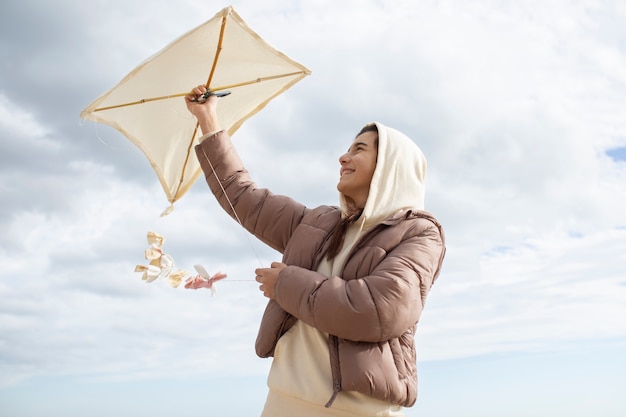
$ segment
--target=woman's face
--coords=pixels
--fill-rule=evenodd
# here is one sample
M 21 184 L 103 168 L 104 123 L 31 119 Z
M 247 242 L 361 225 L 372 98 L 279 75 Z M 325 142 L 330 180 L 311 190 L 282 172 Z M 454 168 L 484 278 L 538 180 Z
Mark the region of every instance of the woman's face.
M 340 157 L 339 161 L 341 165 L 339 182 L 337 188 L 355 208 L 363 208 L 367 200 L 371 181 L 376 166 L 377 156 L 377 145 L 376 143 L 378 136 L 376 132 L 365 132 L 357 137 L 352 144 L 347 152 Z

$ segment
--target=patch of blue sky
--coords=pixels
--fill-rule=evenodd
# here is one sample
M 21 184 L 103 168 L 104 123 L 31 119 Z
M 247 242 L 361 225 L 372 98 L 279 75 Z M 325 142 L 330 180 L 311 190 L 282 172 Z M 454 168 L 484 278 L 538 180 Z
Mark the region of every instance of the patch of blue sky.
M 582 232 L 574 230 L 569 230 L 568 232 L 568 236 L 572 238 L 582 238 L 585 236 Z
M 524 243 L 516 246 L 508 245 L 500 245 L 494 246 L 487 250 L 482 253 L 482 257 L 495 257 L 500 255 L 513 254 L 519 251 L 532 250 L 537 249 L 536 245 L 528 243 Z
M 624 147 L 613 148 L 606 151 L 606 154 L 614 160 L 617 161 L 626 161 L 626 146 L 622 146 Z

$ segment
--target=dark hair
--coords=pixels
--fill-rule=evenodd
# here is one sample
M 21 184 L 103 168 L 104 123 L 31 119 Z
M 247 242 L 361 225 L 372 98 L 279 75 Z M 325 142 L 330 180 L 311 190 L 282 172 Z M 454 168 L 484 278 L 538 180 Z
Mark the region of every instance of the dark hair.
M 339 253 L 343 245 L 346 232 L 349 225 L 357 221 L 360 217 L 364 209 L 360 209 L 355 213 L 345 218 L 340 219 L 333 230 L 331 236 L 331 242 L 327 250 L 326 255 L 328 260 L 334 259 Z M 373 132 L 377 134 L 375 144 L 378 148 L 378 130 L 376 125 L 372 123 L 363 127 L 356 136 L 357 137 L 366 132 Z
M 376 124 L 372 123 L 371 124 L 365 125 L 359 132 L 356 136 L 357 137 L 364 133 L 369 132 L 374 132 L 377 134 L 378 134 L 378 130 Z

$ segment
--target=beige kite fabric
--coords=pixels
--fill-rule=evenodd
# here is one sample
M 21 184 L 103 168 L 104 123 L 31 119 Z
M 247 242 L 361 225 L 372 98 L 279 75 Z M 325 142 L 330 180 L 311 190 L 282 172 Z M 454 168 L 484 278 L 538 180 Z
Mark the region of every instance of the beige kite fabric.
M 222 125 L 231 136 L 245 121 L 263 108 L 274 98 L 311 73 L 309 69 L 276 50 L 250 29 L 232 7 L 227 7 L 215 15 L 212 19 L 183 35 L 134 69 L 113 88 L 102 95 L 81 112 L 81 118 L 109 125 L 118 130 L 142 150 L 155 171 L 171 205 L 185 194 L 202 172 L 192 150 L 201 135 L 195 118 L 187 111 L 183 96 L 194 86 L 203 84 L 213 91 L 229 90 L 232 94 L 220 99 L 218 114 Z

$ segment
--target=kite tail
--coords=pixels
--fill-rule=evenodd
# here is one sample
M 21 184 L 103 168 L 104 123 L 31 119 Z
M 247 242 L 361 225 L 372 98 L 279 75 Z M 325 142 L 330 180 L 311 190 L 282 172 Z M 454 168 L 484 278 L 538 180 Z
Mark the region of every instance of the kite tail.
M 168 207 L 161 213 L 160 217 L 164 217 L 170 214 L 174 211 L 174 203 L 171 203 L 169 207 Z

